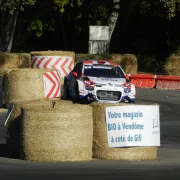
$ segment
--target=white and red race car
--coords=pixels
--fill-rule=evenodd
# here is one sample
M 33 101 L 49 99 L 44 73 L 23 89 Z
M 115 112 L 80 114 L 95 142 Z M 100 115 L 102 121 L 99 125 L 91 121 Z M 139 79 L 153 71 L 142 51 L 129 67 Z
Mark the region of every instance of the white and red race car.
M 78 61 L 75 65 L 73 70 L 69 74 L 69 75 L 64 78 L 64 98 L 73 100 L 75 102 L 79 102 L 83 100 L 90 102 L 96 101 L 104 103 L 117 103 L 121 102 L 134 103 L 135 101 L 135 96 L 136 92 L 134 84 L 130 83 L 126 78 L 126 75 L 122 68 L 117 64 L 115 63 L 103 60 L 88 60 L 84 60 Z

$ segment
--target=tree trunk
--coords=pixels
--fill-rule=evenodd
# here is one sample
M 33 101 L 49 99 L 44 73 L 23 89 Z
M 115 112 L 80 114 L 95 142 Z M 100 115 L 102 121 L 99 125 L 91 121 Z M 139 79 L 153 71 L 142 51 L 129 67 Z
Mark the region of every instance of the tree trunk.
M 17 20 L 19 12 L 20 11 L 17 11 L 14 16 L 12 27 L 10 37 L 9 35 L 9 39 L 6 50 L 5 51 L 9 53 L 11 52 L 13 41 L 16 28 Z
M 22 0 L 20 0 L 19 3 L 15 4 L 18 5 L 14 8 L 17 10 L 14 10 L 13 14 L 11 14 L 7 11 L 1 11 L 1 24 L 0 39 L 1 37 L 0 46 L 0 51 L 7 52 L 11 52 L 11 50 L 13 42 L 15 32 L 16 28 L 17 21 L 20 8 L 22 4 Z
M 109 43 L 111 40 L 111 38 L 117 22 L 120 10 L 120 0 L 113 0 L 112 5 L 113 5 L 111 14 L 109 18 L 108 24 L 109 28 Z
M 0 51 L 5 52 L 10 52 L 12 47 L 13 40 L 15 32 L 17 20 L 19 11 L 18 10 L 15 14 L 11 15 L 7 12 L 2 12 L 1 17 L 1 28 L 0 35 L 1 39 L 0 44 Z
M 60 27 L 62 35 L 63 41 L 65 46 L 65 50 L 69 49 L 68 48 L 68 45 L 66 33 L 65 34 L 64 27 L 63 18 L 61 14 L 60 16 L 60 23 L 61 27 Z

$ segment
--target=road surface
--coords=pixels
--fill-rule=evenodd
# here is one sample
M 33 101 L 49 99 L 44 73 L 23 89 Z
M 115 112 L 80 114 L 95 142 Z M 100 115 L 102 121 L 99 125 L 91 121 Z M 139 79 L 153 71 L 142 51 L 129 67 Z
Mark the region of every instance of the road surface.
M 164 180 L 171 180 L 175 179 L 176 180 L 180 179 L 180 91 L 162 91 L 154 89 L 137 89 L 137 102 L 157 102 L 160 106 L 160 114 L 161 142 L 161 146 L 158 151 L 158 156 L 157 160 L 151 161 L 134 161 L 130 162 L 126 161 L 117 161 L 97 160 L 93 160 L 88 162 L 68 163 L 69 162 L 61 163 L 43 163 L 31 162 L 15 159 L 11 159 L 6 156 L 5 141 L 5 130 L 3 126 L 5 119 L 6 112 L 0 108 L 0 180 L 27 180 L 34 179 L 32 180 L 41 179 L 46 180 L 77 179 L 81 179 L 85 180 L 94 179 L 101 179 L 105 180 L 107 179 L 111 180 L 115 179 L 119 180 L 134 179 L 132 180 L 139 179 L 138 180 L 150 178 L 154 180 L 162 178 Z

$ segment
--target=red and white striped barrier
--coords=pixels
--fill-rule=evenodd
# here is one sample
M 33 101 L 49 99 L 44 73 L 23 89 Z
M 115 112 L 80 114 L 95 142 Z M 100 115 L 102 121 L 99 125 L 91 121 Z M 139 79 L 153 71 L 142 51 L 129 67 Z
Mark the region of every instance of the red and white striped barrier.
M 60 97 L 61 95 L 60 81 L 58 75 L 59 74 L 55 71 L 51 71 L 53 72 L 47 72 L 43 74 L 44 89 L 45 97 L 45 98 L 50 99 L 48 98 L 53 98 Z
M 32 56 L 31 62 L 31 66 L 32 68 L 49 69 L 54 69 L 59 71 L 60 78 L 68 75 L 72 70 L 74 66 L 74 61 L 72 57 L 60 56 Z

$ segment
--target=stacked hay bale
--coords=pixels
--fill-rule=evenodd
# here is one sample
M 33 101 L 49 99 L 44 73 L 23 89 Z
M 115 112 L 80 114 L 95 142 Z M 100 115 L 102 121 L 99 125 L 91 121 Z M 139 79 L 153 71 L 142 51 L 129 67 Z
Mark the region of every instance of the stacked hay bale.
M 31 59 L 29 54 L 23 53 L 0 53 L 0 107 L 3 107 L 2 97 L 3 95 L 2 89 L 3 83 L 2 81 L 4 74 L 12 70 L 12 69 L 25 68 L 30 68 L 31 66 Z
M 100 159 L 119 160 L 151 160 L 156 159 L 157 155 L 157 147 L 138 147 L 120 148 L 110 148 L 108 145 L 107 131 L 106 118 L 106 107 L 115 106 L 124 106 L 128 104 L 108 104 L 94 103 L 92 104 L 93 110 L 93 157 L 96 158 Z
M 74 61 L 75 57 L 75 52 L 69 51 L 52 51 L 48 50 L 50 51 L 36 51 L 30 52 L 31 57 L 36 56 L 53 56 L 51 57 L 56 56 L 61 56 L 59 57 L 65 56 L 72 57 Z
M 58 102 L 57 100 L 53 109 L 52 106 L 52 101 L 48 100 L 43 101 L 19 102 L 14 102 L 14 109 L 11 114 L 8 124 L 10 134 L 9 143 L 9 147 L 16 145 L 16 153 L 19 154 L 18 149 L 20 149 L 20 158 L 25 160 L 38 161 L 77 161 L 92 160 L 92 138 L 93 130 L 92 111 L 92 107 L 87 105 L 73 104 L 68 101 L 64 101 Z M 22 143 L 18 143 L 19 140 Z M 15 125 L 15 120 L 16 122 L 16 128 Z
M 44 93 L 43 74 L 49 70 L 41 69 L 18 69 L 16 70 L 12 70 L 4 75 L 3 85 L 3 89 L 4 95 L 3 97 L 5 101 L 5 108 L 7 108 L 9 103 L 12 101 L 20 100 L 27 101 L 33 100 L 44 99 L 45 98 Z
M 40 106 L 40 107 L 45 108 L 43 107 L 50 108 L 51 108 L 54 101 L 57 105 L 59 102 L 59 100 L 55 99 L 51 99 L 53 100 L 41 100 L 23 101 L 13 101 L 9 104 L 8 109 L 7 115 L 6 115 L 8 119 L 7 120 L 9 121 L 5 122 L 5 123 L 8 135 L 6 138 L 6 142 L 8 154 L 8 156 L 16 158 L 19 158 L 20 156 L 20 143 L 21 127 L 20 129 L 21 123 L 21 108 L 29 108 L 33 107 L 36 108 Z
M 21 53 L 0 53 L 0 76 L 2 76 L 7 72 L 13 69 L 22 68 L 30 68 L 31 66 L 31 58 L 29 54 Z
M 32 52 L 30 53 L 31 57 L 31 64 L 32 68 L 49 69 L 53 69 L 58 71 L 59 73 L 61 85 L 61 96 L 63 96 L 63 92 L 64 76 L 65 76 L 73 69 L 75 60 L 75 53 L 70 51 L 41 51 L 37 52 Z M 61 60 L 59 61 L 57 60 L 61 58 Z M 70 67 L 69 65 L 71 64 L 72 62 L 72 64 Z M 62 71 L 66 71 L 65 73 Z M 67 61 L 66 63 L 64 62 Z M 69 66 L 69 69 L 68 67 Z
M 83 59 L 81 58 L 88 59 L 95 59 L 99 60 L 102 59 L 117 63 L 118 64 L 122 67 L 126 74 L 136 74 L 138 70 L 138 64 L 137 57 L 133 54 L 119 54 L 103 55 L 97 55 L 81 54 L 76 54 L 76 62 L 79 59 Z
M 171 56 L 166 60 L 165 67 L 165 72 L 169 75 L 171 75 L 180 76 L 180 56 Z
M 112 57 L 112 61 L 117 63 L 118 64 L 122 67 L 126 74 L 136 74 L 138 69 L 138 65 L 137 58 L 134 54 L 129 54 L 117 55 L 113 54 Z

